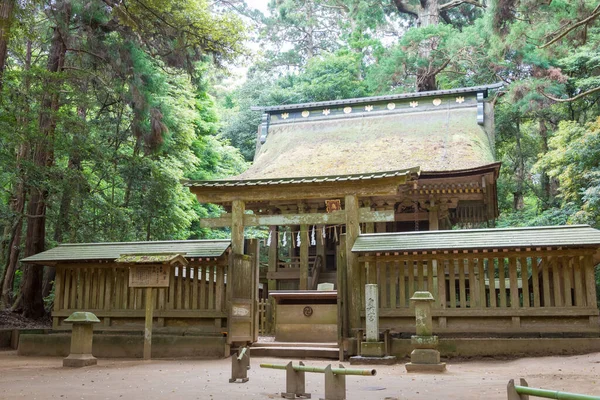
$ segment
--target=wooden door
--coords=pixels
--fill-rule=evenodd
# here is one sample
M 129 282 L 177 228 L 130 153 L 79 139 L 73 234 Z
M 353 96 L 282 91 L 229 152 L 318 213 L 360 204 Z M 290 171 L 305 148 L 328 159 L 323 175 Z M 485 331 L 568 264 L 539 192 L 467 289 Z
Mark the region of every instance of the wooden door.
M 252 257 L 245 255 L 233 255 L 228 278 L 227 284 L 231 285 L 229 292 L 230 296 L 228 314 L 228 344 L 234 343 L 241 344 L 251 343 L 255 341 L 256 316 L 257 308 L 258 287 L 256 280 L 258 273 L 258 268 Z

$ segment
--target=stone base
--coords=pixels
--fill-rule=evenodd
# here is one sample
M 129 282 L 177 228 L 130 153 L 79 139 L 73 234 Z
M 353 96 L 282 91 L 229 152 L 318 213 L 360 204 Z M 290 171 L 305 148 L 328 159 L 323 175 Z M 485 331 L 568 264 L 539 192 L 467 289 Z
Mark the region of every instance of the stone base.
M 411 338 L 411 343 L 414 347 L 422 349 L 435 349 L 439 346 L 438 336 L 422 336 L 413 335 Z
M 439 351 L 432 349 L 416 349 L 411 352 L 411 362 L 415 364 L 436 364 L 440 363 L 440 355 Z
M 93 365 L 97 365 L 97 359 L 90 354 L 70 354 L 67 358 L 63 359 L 63 367 L 72 367 L 77 368 L 89 366 Z
M 407 363 L 405 365 L 407 372 L 411 373 L 414 372 L 418 373 L 419 372 L 433 372 L 431 373 L 440 372 L 446 372 L 446 363 L 430 364 L 423 364 Z
M 350 364 L 353 365 L 392 365 L 396 364 L 397 360 L 396 356 L 372 357 L 356 356 L 352 356 L 354 357 L 350 357 Z
M 361 342 L 361 348 L 360 355 L 364 357 L 381 357 L 385 356 L 386 351 L 384 342 Z
M 282 398 L 289 399 L 295 399 L 300 398 L 309 399 L 311 398 L 311 394 L 309 393 L 295 394 L 297 393 L 288 393 L 282 392 L 281 395 Z

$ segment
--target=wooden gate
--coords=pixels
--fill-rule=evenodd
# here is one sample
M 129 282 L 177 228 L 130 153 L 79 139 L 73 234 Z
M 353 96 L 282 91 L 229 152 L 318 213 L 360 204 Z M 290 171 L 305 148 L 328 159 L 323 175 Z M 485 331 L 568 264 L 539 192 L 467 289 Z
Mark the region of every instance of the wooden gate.
M 257 332 L 256 328 L 258 291 L 257 276 L 258 278 L 258 268 L 253 261 L 253 257 L 245 255 L 232 255 L 232 261 L 233 265 L 230 267 L 228 281 L 231 290 L 228 291 L 229 296 L 228 339 L 228 344 L 237 343 L 242 344 L 255 342 Z

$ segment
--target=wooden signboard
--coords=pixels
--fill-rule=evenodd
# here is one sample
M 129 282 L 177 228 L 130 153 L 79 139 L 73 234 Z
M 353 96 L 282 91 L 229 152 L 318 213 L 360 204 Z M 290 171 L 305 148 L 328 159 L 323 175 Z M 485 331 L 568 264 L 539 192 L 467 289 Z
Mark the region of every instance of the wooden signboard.
M 152 329 L 153 328 L 154 288 L 165 288 L 169 287 L 170 274 L 172 265 L 187 265 L 187 261 L 182 254 L 125 254 L 120 256 L 115 262 L 129 264 L 129 287 L 136 288 L 146 288 L 145 301 L 145 318 L 144 341 L 143 358 L 148 361 L 151 357 Z
M 129 267 L 129 287 L 169 287 L 170 265 L 134 265 Z

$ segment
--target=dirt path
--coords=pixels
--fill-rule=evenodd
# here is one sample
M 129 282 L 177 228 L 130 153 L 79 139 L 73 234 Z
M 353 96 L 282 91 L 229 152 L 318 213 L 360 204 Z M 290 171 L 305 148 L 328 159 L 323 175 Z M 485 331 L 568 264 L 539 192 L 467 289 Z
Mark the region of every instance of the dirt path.
M 145 400 L 158 399 L 277 399 L 285 386 L 285 371 L 259 369 L 259 362 L 284 364 L 287 360 L 268 358 L 253 358 L 249 372 L 250 382 L 243 384 L 229 384 L 230 360 L 157 360 L 146 362 L 135 360 L 100 360 L 97 366 L 80 369 L 63 369 L 61 358 L 18 357 L 14 351 L 0 351 L 0 399 L 141 399 Z M 441 375 L 407 374 L 402 364 L 376 367 L 378 374 L 374 377 L 347 376 L 347 396 L 348 400 L 415 399 L 506 399 L 506 384 L 510 378 L 525 377 L 531 386 L 600 396 L 600 353 L 580 356 L 529 358 L 508 361 L 484 360 L 449 363 L 449 372 Z M 324 387 L 322 374 L 307 374 L 307 389 L 315 399 L 323 396 Z M 329 362 L 318 360 L 307 360 L 306 365 L 326 366 Z

